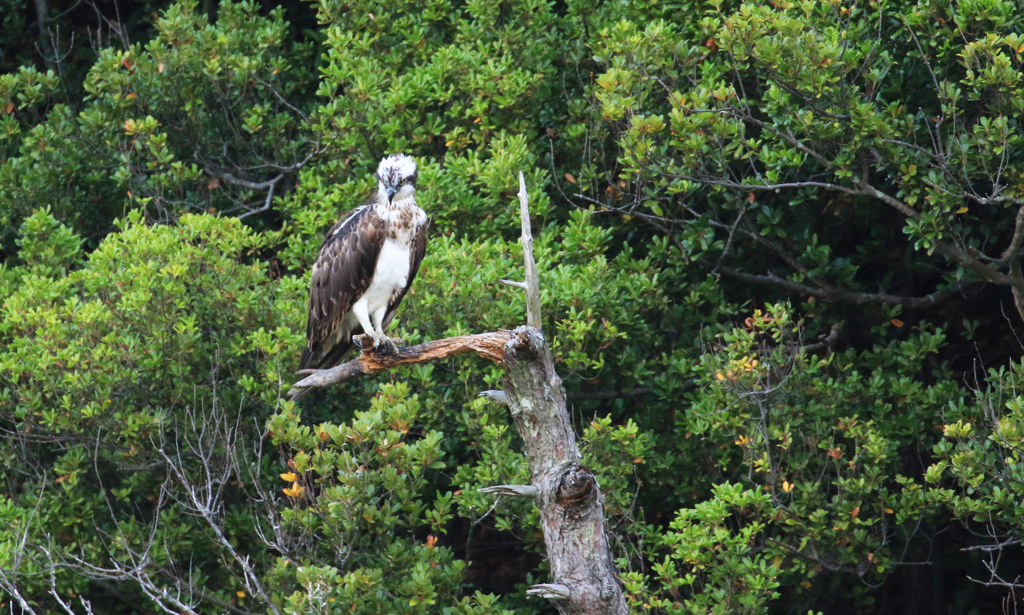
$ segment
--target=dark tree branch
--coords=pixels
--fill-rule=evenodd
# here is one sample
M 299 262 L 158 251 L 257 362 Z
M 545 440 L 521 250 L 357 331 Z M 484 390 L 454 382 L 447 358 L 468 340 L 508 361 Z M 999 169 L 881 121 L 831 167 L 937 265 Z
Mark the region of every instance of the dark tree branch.
M 877 303 L 889 305 L 900 305 L 907 308 L 917 309 L 930 307 L 953 296 L 964 287 L 960 286 L 947 290 L 937 291 L 922 297 L 905 297 L 883 293 L 872 293 L 814 288 L 782 278 L 770 272 L 766 275 L 749 274 L 727 267 L 722 266 L 717 269 L 722 274 L 735 279 L 756 284 L 777 287 L 805 296 L 812 296 L 824 300 L 856 304 Z M 700 263 L 707 267 L 712 267 L 707 263 Z
M 207 168 L 207 173 L 215 177 L 222 179 L 230 184 L 254 190 L 261 190 L 272 189 L 285 175 L 282 173 L 271 179 L 263 182 L 253 182 L 238 177 L 229 172 L 217 173 L 211 171 Z
M 853 187 L 826 182 L 806 181 L 765 184 L 739 182 L 724 178 L 707 176 L 700 177 L 668 172 L 662 170 L 644 167 L 651 171 L 670 178 L 681 179 L 705 185 L 710 185 L 746 191 L 773 191 L 787 189 L 812 188 L 821 188 L 858 196 L 867 196 L 877 199 L 901 212 L 907 218 L 917 221 L 921 220 L 921 214 L 905 202 L 881 191 L 864 181 Z M 944 256 L 969 270 L 982 279 L 1014 289 L 1015 298 L 1020 315 L 1024 318 L 1024 275 L 1016 274 L 1012 271 L 1008 274 L 986 264 L 981 259 L 955 246 L 940 240 L 930 240 L 934 249 Z
M 863 576 L 871 567 L 871 562 L 866 559 L 855 567 L 841 565 L 821 557 L 813 546 L 809 545 L 802 549 L 794 547 L 784 542 L 775 539 L 769 538 L 770 542 L 785 549 L 794 555 L 807 561 L 815 563 L 830 572 L 837 573 L 855 574 L 859 577 Z
M 55 63 L 48 53 L 47 47 L 48 37 L 47 26 L 49 22 L 49 5 L 48 0 L 35 0 L 35 4 L 38 20 L 38 31 L 39 41 L 38 45 L 40 53 L 47 67 L 52 70 L 56 68 Z M 56 50 L 52 52 L 56 57 Z
M 973 272 L 981 278 L 998 284 L 1020 289 L 1024 289 L 1024 277 L 1005 274 L 985 264 L 980 260 L 957 247 L 938 240 L 933 240 L 932 243 L 937 251 L 953 261 L 958 263 Z M 870 185 L 861 184 L 861 191 L 854 193 L 873 197 L 895 208 L 909 218 L 915 220 L 921 220 L 921 214 L 902 201 L 882 192 Z M 1024 318 L 1024 310 L 1020 314 Z
M 714 274 L 722 264 L 724 260 L 727 256 L 731 248 L 736 231 L 743 219 L 747 210 L 745 209 L 741 209 L 736 218 L 734 224 L 730 227 L 726 243 L 720 255 L 716 265 L 712 272 Z
M 208 175 L 223 180 L 229 184 L 252 190 L 267 190 L 262 206 L 248 211 L 240 215 L 237 219 L 243 219 L 247 217 L 265 212 L 270 210 L 275 192 L 279 183 L 290 174 L 300 170 L 325 150 L 317 145 L 304 159 L 287 167 L 271 164 L 264 165 L 279 171 L 277 175 L 266 181 L 256 182 L 245 179 L 225 170 L 218 170 L 207 165 L 204 169 Z M 222 213 L 233 211 L 239 208 L 233 208 Z M 247 208 L 251 205 L 243 205 L 242 208 Z
M 865 293 L 837 290 L 813 278 L 814 282 L 823 288 L 819 290 L 781 278 L 770 273 L 766 276 L 745 273 L 719 265 L 717 272 L 753 283 L 781 287 L 804 296 L 816 296 L 827 300 L 849 302 L 856 304 L 874 302 L 913 308 L 930 306 L 950 296 L 954 291 L 938 291 L 922 298 L 908 298 L 880 293 Z M 785 189 L 812 187 L 834 190 L 853 195 L 873 197 L 893 207 L 913 220 L 920 220 L 922 215 L 907 204 L 866 184 L 861 184 L 858 190 L 834 184 L 814 181 L 771 184 L 751 184 L 722 179 L 673 174 L 653 169 L 648 169 L 668 177 L 682 179 L 699 183 L 749 191 L 771 191 Z M 1001 285 L 1011 287 L 1019 314 L 1024 318 L 1024 273 L 1014 269 L 1011 261 L 1008 275 L 984 263 L 983 258 L 974 256 L 957 247 L 934 239 L 932 243 L 936 251 L 974 273 L 982 279 Z M 665 231 L 664 224 L 673 224 L 678 221 L 630 211 L 629 213 L 655 223 Z M 597 201 L 593 201 L 613 211 L 625 211 Z M 1024 229 L 1020 229 L 1021 241 L 1024 242 Z M 731 227 L 712 222 L 713 226 Z M 685 254 L 685 250 L 680 246 L 681 254 Z M 698 261 L 703 266 L 714 268 Z
M 1015 220 L 1015 228 L 1013 236 L 1009 245 L 1002 255 L 1001 260 L 1008 263 L 1015 259 L 1019 258 L 1021 247 L 1024 246 L 1024 204 L 1019 208 Z
M 765 356 L 770 355 L 777 350 L 781 348 L 790 356 L 794 356 L 802 352 L 816 352 L 827 349 L 831 350 L 839 339 L 839 335 L 842 330 L 842 323 L 837 323 L 832 325 L 828 333 L 819 335 L 817 343 L 803 344 L 799 342 L 788 342 L 780 347 L 767 347 L 756 350 L 759 356 Z
M 809 344 L 797 347 L 795 351 L 814 352 L 826 349 L 831 349 L 835 344 L 842 329 L 842 323 L 837 323 L 832 325 L 828 334 L 819 337 L 820 341 L 816 343 Z
M 788 264 L 824 290 L 836 290 L 833 286 L 815 276 L 811 275 L 810 271 L 787 251 L 777 244 L 768 239 L 759 233 L 747 223 L 747 228 L 739 228 L 738 231 L 755 242 L 767 247 L 778 255 Z M 729 229 L 730 233 L 726 248 L 730 245 L 733 234 L 736 229 L 735 225 L 731 227 L 716 220 L 709 219 L 709 224 L 715 228 Z M 728 250 L 724 249 L 719 259 L 718 264 L 711 272 L 716 275 Z M 701 214 L 687 207 L 692 215 L 699 218 Z
M 639 397 L 651 393 L 653 389 L 646 387 L 638 387 L 628 391 L 610 390 L 574 391 L 569 391 L 566 393 L 567 399 L 571 401 L 578 400 L 601 400 L 624 399 Z M 692 386 L 695 381 L 688 380 L 683 383 L 683 387 Z
M 667 172 L 647 167 L 651 171 L 672 179 L 680 179 L 704 185 L 710 185 L 751 192 L 774 191 L 788 189 L 811 188 L 819 188 L 841 192 L 853 195 L 864 195 L 863 191 L 858 189 L 827 182 L 811 181 L 804 181 L 767 184 L 744 183 L 722 178 L 718 178 L 707 176 L 701 177 Z

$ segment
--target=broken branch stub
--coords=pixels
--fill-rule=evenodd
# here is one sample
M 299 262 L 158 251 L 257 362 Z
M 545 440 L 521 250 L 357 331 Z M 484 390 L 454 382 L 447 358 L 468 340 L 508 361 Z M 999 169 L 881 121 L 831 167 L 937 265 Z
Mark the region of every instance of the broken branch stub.
M 525 286 L 527 305 L 527 324 L 541 331 L 541 309 L 539 289 L 539 278 L 533 253 L 533 241 L 529 210 L 529 199 L 524 176 L 520 170 L 519 175 L 519 191 L 517 195 L 520 202 L 521 226 L 521 240 L 523 247 L 525 271 Z
M 478 492 L 503 496 L 524 497 L 535 497 L 540 492 L 534 485 L 498 485 L 496 486 L 478 488 Z

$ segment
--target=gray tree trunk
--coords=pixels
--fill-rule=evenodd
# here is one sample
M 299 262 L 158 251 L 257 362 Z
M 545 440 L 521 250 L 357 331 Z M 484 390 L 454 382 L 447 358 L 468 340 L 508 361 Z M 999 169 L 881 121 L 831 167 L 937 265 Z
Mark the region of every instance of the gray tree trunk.
M 551 598 L 562 614 L 625 615 L 628 611 L 611 556 L 611 552 L 605 531 L 603 511 L 604 498 L 592 473 L 581 464 L 581 458 L 567 410 L 561 381 L 554 369 L 549 348 L 539 330 L 522 325 L 514 331 L 504 346 L 505 390 L 510 411 L 523 441 L 532 472 L 532 483 L 537 490 L 536 501 L 541 513 L 541 522 L 554 585 L 541 587 L 533 593 Z

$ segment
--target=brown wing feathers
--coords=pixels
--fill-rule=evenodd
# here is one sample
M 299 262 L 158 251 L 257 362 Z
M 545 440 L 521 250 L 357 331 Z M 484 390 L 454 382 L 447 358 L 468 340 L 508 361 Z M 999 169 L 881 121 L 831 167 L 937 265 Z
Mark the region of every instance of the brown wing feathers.
M 310 290 L 310 309 L 307 324 L 307 347 L 303 354 L 300 369 L 329 367 L 339 361 L 352 348 L 351 337 L 362 331 L 358 325 L 337 339 L 335 333 L 354 303 L 368 289 L 386 233 L 383 222 L 370 205 L 355 210 L 330 230 L 322 243 L 318 257 L 314 265 Z

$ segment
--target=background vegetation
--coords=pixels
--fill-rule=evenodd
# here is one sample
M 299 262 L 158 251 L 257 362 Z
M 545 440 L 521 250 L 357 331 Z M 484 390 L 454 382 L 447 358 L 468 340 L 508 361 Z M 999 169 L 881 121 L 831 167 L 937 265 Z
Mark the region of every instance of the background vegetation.
M 324 230 L 372 189 L 371 173 L 384 152 L 409 152 L 420 161 L 419 203 L 432 215 L 432 240 L 419 277 L 393 326 L 409 343 L 523 323 L 524 298 L 495 281 L 520 274 L 515 174 L 524 169 L 532 194 L 545 321 L 588 462 L 607 496 L 608 527 L 631 609 L 639 613 L 1015 613 L 1022 594 L 1024 519 L 1024 344 L 1024 165 L 1019 118 L 1023 109 L 1024 9 L 1010 0 L 544 2 L 540 0 L 256 2 L 0 0 L 0 565 L 0 602 L 15 613 L 534 613 L 551 607 L 523 598 L 525 584 L 547 580 L 538 520 L 530 504 L 479 494 L 478 487 L 529 480 L 505 411 L 475 396 L 500 384 L 500 370 L 474 357 L 423 365 L 311 395 L 298 406 L 285 400 L 303 344 L 308 273 Z

